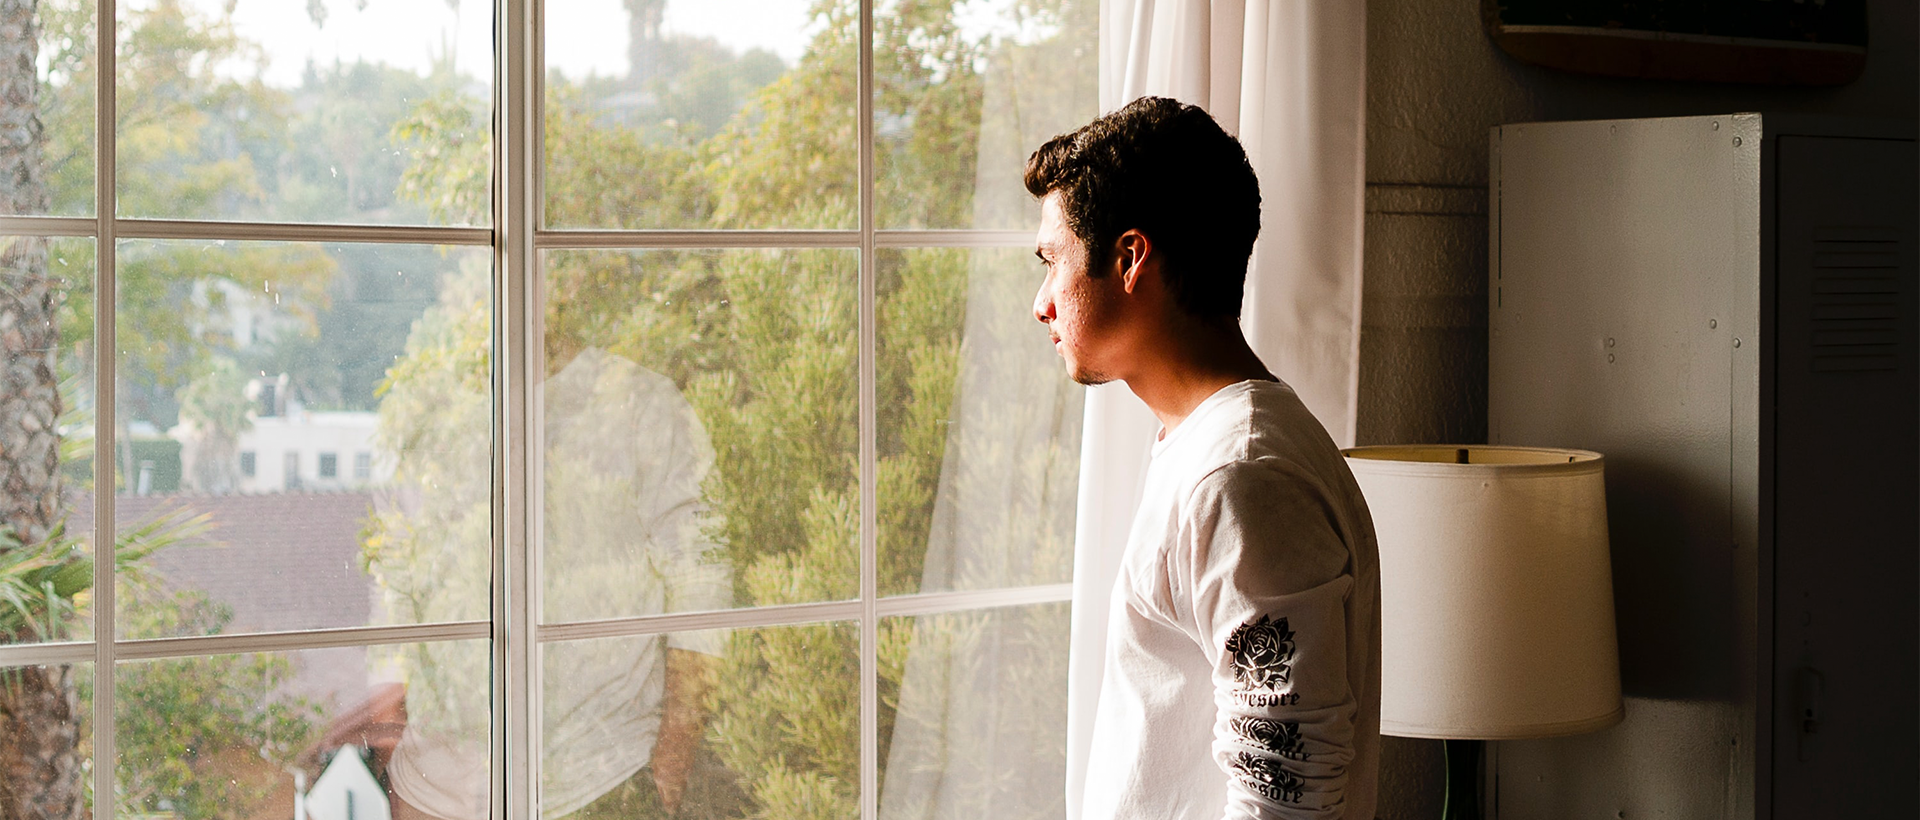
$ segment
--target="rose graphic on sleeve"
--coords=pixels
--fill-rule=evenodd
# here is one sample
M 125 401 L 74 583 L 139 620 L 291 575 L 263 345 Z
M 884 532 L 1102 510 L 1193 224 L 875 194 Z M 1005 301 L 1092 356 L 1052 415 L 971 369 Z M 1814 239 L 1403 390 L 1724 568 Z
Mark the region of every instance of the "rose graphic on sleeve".
M 1304 791 L 1304 783 L 1300 777 L 1284 769 L 1278 761 L 1249 754 L 1245 752 L 1240 752 L 1228 760 L 1229 768 L 1242 785 L 1275 801 L 1287 803 L 1301 803 Z
M 1243 716 L 1232 719 L 1229 726 L 1243 741 L 1281 757 L 1297 760 L 1307 760 L 1308 756 L 1303 750 L 1303 741 L 1297 722 Z
M 1236 681 L 1246 691 L 1275 691 L 1289 682 L 1291 667 L 1295 653 L 1294 635 L 1284 617 L 1274 620 L 1262 614 L 1255 620 L 1249 621 L 1236 628 L 1225 644 L 1226 650 L 1231 654 Z

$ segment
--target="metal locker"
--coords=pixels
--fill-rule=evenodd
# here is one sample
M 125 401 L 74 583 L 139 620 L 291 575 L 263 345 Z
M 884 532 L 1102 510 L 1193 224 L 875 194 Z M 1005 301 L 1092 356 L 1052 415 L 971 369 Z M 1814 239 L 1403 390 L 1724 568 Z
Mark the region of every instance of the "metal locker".
M 1500 818 L 1763 818 L 1920 816 L 1920 352 L 1920 287 L 1916 287 L 1916 156 L 1913 135 L 1887 126 L 1751 114 L 1504 125 L 1491 133 L 1489 442 L 1577 447 L 1606 454 L 1616 606 L 1627 717 L 1618 727 L 1581 737 L 1489 744 L 1488 806 Z

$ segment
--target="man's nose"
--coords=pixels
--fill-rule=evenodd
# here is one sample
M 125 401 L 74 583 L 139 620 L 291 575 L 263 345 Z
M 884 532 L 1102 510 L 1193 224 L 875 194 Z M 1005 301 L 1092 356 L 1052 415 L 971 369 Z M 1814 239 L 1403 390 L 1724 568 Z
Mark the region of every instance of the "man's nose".
M 1036 294 L 1032 309 L 1035 319 L 1044 324 L 1050 324 L 1054 317 L 1054 303 L 1046 283 L 1044 282 Z

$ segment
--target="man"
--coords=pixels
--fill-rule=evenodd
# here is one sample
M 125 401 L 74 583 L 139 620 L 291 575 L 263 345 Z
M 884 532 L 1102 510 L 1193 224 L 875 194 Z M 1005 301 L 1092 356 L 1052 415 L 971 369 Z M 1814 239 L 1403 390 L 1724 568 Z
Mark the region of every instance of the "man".
M 1043 202 L 1037 250 L 1047 272 L 1033 307 L 1074 379 L 1087 385 L 1123 380 L 1162 423 L 1114 592 L 1104 666 L 1081 819 L 1315 817 L 1373 820 L 1378 752 L 1379 654 L 1377 550 L 1365 503 L 1335 445 L 1289 387 L 1265 369 L 1237 326 L 1246 269 L 1259 224 L 1258 184 L 1242 148 L 1202 110 L 1163 98 L 1145 98 L 1045 144 L 1027 161 L 1025 186 Z

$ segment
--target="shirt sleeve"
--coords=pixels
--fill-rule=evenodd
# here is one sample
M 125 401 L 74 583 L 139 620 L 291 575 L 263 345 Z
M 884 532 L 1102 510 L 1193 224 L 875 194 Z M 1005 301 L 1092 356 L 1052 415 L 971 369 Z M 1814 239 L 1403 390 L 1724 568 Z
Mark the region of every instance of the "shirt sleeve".
M 651 373 L 642 428 L 648 431 L 651 462 L 644 471 L 648 478 L 636 501 L 661 580 L 668 613 L 726 609 L 732 606 L 732 576 L 723 560 L 714 554 L 712 541 L 705 535 L 708 511 L 702 488 L 715 458 L 707 433 L 688 402 L 665 376 Z M 670 632 L 665 640 L 668 647 L 719 656 L 724 648 L 724 630 Z
M 1354 583 L 1350 553 L 1319 483 L 1265 462 L 1238 462 L 1215 471 L 1196 485 L 1182 529 L 1182 543 L 1169 554 L 1174 606 L 1189 606 L 1194 635 L 1211 665 L 1216 715 L 1211 754 L 1227 776 L 1227 818 L 1313 818 L 1342 816 L 1348 764 L 1353 760 L 1357 701 L 1347 675 L 1349 645 L 1346 601 Z

